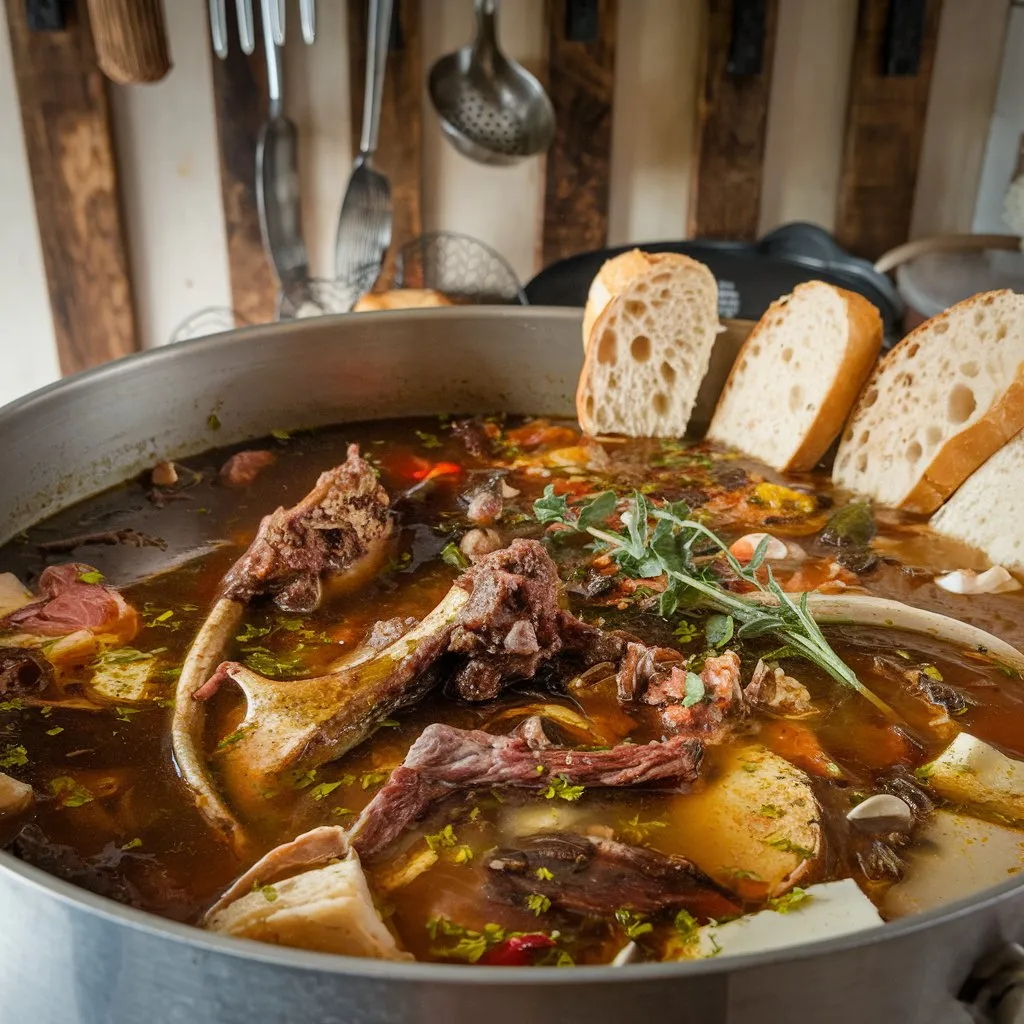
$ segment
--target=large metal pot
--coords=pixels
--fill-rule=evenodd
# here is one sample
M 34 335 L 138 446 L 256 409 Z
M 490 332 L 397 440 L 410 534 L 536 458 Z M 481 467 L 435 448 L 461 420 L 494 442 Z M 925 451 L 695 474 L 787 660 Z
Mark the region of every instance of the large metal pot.
M 180 1024 L 196 1022 L 340 1024 L 425 1021 L 500 1024 L 650 1020 L 773 1024 L 791 1021 L 941 1023 L 974 1020 L 958 995 L 981 959 L 1024 939 L 1024 883 L 1013 879 L 973 899 L 880 929 L 789 951 L 682 964 L 544 970 L 515 970 L 351 960 L 218 937 L 107 902 L 0 853 L 0 1024 Z M 569 414 L 581 357 L 578 311 L 455 308 L 310 320 L 243 331 L 132 356 L 43 390 L 0 410 L 0 534 L 7 538 L 41 517 L 150 466 L 155 458 L 181 456 L 282 428 L 418 413 L 493 411 Z

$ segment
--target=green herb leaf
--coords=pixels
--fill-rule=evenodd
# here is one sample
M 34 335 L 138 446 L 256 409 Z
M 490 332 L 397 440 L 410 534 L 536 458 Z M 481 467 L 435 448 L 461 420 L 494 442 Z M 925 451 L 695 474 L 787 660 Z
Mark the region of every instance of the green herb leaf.
M 418 430 L 414 433 L 420 441 L 423 447 L 430 449 L 438 448 L 442 447 L 442 441 L 434 434 Z
M 329 782 L 321 783 L 313 787 L 310 793 L 314 801 L 321 802 L 333 792 L 343 784 L 339 781 L 334 782 Z
M 547 868 L 542 866 L 537 868 L 534 875 L 541 881 L 551 881 L 554 877 L 553 873 Z
M 127 842 L 120 847 L 122 851 L 127 851 L 141 847 L 143 844 L 141 838 L 136 837 Z
M 553 484 L 547 484 L 542 496 L 534 502 L 534 515 L 538 522 L 545 524 L 557 522 L 571 524 L 567 498 L 563 495 L 555 495 Z
M 632 940 L 653 931 L 653 925 L 645 920 L 643 916 L 625 908 L 621 908 L 615 912 L 615 917 L 618 923 L 623 927 L 628 938 Z
M 685 909 L 681 909 L 676 915 L 673 922 L 674 928 L 679 935 L 684 938 L 689 938 L 696 932 L 699 927 L 697 919 Z
M 921 670 L 924 675 L 935 681 L 942 682 L 944 677 L 941 672 L 936 666 L 929 664 L 922 666 Z
M 781 836 L 765 840 L 766 845 L 784 852 L 788 852 L 805 859 L 810 859 L 814 852 L 793 842 L 790 838 Z
M 292 435 L 291 435 L 290 431 L 283 429 L 275 429 L 270 431 L 270 435 L 275 439 L 283 441 L 290 439 Z
M 105 578 L 103 574 L 97 570 L 93 569 L 89 569 L 79 573 L 77 578 L 79 582 L 90 584 L 100 584 Z
M 469 567 L 470 561 L 455 542 L 450 542 L 441 550 L 441 558 L 445 563 L 459 571 L 463 571 Z
M 773 804 L 762 804 L 759 809 L 759 814 L 765 817 L 772 818 L 778 818 L 783 816 L 785 812 L 783 809 Z
M 543 791 L 543 796 L 547 799 L 553 799 L 557 798 L 571 802 L 580 799 L 586 788 L 582 785 L 572 785 L 569 779 L 562 775 L 558 775 L 551 779 L 548 785 Z
M 55 796 L 62 807 L 67 808 L 77 808 L 93 801 L 95 797 L 88 789 L 69 776 L 60 776 L 49 780 L 48 787 L 51 793 Z
M 600 526 L 614 513 L 617 500 L 615 493 L 611 490 L 602 492 L 590 500 L 581 504 L 577 510 L 576 529 L 585 530 L 593 526 Z
M 673 636 L 680 644 L 688 644 L 694 640 L 699 632 L 697 625 L 683 619 L 673 631 Z
M 278 899 L 278 893 L 273 885 L 268 884 L 260 887 L 259 891 L 267 901 L 272 903 Z
M 795 887 L 787 893 L 775 898 L 769 899 L 767 904 L 770 909 L 784 914 L 796 909 L 812 899 L 811 895 L 800 887 Z
M 472 848 L 467 844 L 460 844 L 454 853 L 453 859 L 456 864 L 465 864 L 471 862 L 474 856 Z
M 360 779 L 361 789 L 366 790 L 377 787 L 387 780 L 390 775 L 389 769 L 364 772 Z
M 12 698 L 12 699 L 0 702 L 0 712 L 15 711 L 23 710 L 27 706 L 24 700 L 17 698 Z
M 211 413 L 207 419 L 207 424 L 210 430 L 219 430 L 221 427 L 221 422 L 219 418 L 215 413 Z
M 702 678 L 694 672 L 688 671 L 686 675 L 685 694 L 682 703 L 684 707 L 691 707 L 700 701 L 705 698 L 706 689 Z
M 26 748 L 21 745 L 8 745 L 0 756 L 0 768 L 18 767 L 23 766 L 28 763 L 28 757 Z
M 535 916 L 539 916 L 549 910 L 551 906 L 551 899 L 545 895 L 537 893 L 532 893 L 527 896 L 526 903 L 526 907 L 533 912 Z
M 438 852 L 440 849 L 454 847 L 459 842 L 451 822 L 435 833 L 424 836 L 427 844 L 431 851 Z
M 57 726 L 45 731 L 47 736 L 54 736 L 58 735 L 64 731 L 64 727 Z
M 707 641 L 712 647 L 722 648 L 733 638 L 735 626 L 734 618 L 730 615 L 718 614 L 712 614 L 707 620 L 705 630 Z

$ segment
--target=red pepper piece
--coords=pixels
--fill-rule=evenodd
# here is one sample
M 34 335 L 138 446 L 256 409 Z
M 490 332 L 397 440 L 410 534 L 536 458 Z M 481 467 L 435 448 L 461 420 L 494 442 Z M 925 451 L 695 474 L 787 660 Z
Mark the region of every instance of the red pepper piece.
M 542 933 L 536 933 L 510 937 L 483 954 L 477 963 L 495 966 L 531 966 L 536 952 L 553 948 L 557 943 L 547 935 Z

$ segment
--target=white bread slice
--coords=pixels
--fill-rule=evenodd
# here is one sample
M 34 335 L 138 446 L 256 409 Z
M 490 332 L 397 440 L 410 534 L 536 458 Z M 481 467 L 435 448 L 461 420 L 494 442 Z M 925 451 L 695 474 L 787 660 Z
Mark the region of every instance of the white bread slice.
M 679 254 L 660 254 L 633 264 L 638 271 L 627 282 L 618 281 L 618 290 L 593 323 L 577 393 L 577 416 L 586 433 L 617 433 L 633 437 L 684 435 L 719 327 L 717 309 L 717 285 L 713 274 L 701 263 Z
M 861 394 L 838 449 L 833 471 L 833 482 L 890 506 L 931 514 L 981 465 L 1024 426 L 1024 296 L 1005 290 L 975 295 L 916 328 L 880 361 Z
M 994 565 L 1000 565 L 1012 571 L 1024 573 L 1024 433 L 1018 433 L 969 477 L 953 495 L 933 516 L 930 524 L 934 530 L 981 550 Z
M 792 293 L 772 303 L 743 345 L 722 392 L 708 431 L 708 438 L 744 452 L 781 471 L 812 470 L 841 431 L 852 406 L 881 349 L 883 330 L 879 311 L 863 297 L 817 280 L 797 285 Z
M 649 269 L 660 264 L 670 265 L 673 261 L 672 254 L 650 254 L 636 248 L 605 261 L 590 285 L 584 311 L 582 335 L 583 346 L 586 351 L 594 324 L 609 302 Z

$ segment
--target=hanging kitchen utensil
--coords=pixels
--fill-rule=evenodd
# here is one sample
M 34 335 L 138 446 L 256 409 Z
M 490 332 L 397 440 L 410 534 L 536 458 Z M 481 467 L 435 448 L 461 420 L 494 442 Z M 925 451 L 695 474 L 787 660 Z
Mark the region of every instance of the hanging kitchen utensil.
M 229 46 L 228 39 L 226 0 L 209 0 L 209 10 L 214 50 L 219 58 L 224 59 L 227 55 Z M 245 54 L 251 55 L 255 48 L 255 36 L 252 0 L 235 0 L 238 20 L 240 47 Z M 316 0 L 299 0 L 301 33 L 306 44 L 312 44 L 316 37 Z M 272 0 L 269 14 L 270 36 L 279 47 L 285 44 L 285 0 Z M 120 0 L 125 4 L 131 0 Z
M 256 189 L 260 226 L 263 243 L 279 281 L 281 294 L 280 309 L 289 312 L 302 306 L 309 299 L 309 271 L 307 250 L 302 235 L 300 189 L 298 169 L 298 135 L 296 125 L 284 114 L 281 50 L 274 39 L 273 22 L 278 0 L 261 0 L 263 39 L 266 56 L 269 104 L 268 117 L 261 128 L 256 151 Z
M 151 83 L 161 80 L 171 68 L 167 41 L 162 0 L 88 0 L 88 7 L 98 66 L 108 78 L 119 84 Z
M 445 136 L 465 156 L 482 164 L 508 165 L 548 150 L 555 137 L 555 116 L 552 104 L 541 83 L 521 65 L 505 57 L 498 45 L 496 35 L 498 0 L 475 0 L 477 33 L 472 44 L 442 58 L 432 68 L 429 75 L 429 93 Z
M 388 179 L 373 167 L 379 131 L 383 86 L 392 15 L 392 0 L 369 0 L 366 76 L 362 128 L 360 147 L 343 201 L 337 230 L 335 256 L 335 276 L 339 281 L 376 280 L 391 240 L 392 224 L 391 188 Z
M 512 267 L 500 254 L 475 238 L 453 232 L 435 232 L 425 234 L 405 245 L 397 255 L 395 263 L 395 288 L 425 288 L 439 291 L 455 301 L 476 304 L 527 303 L 522 285 Z

